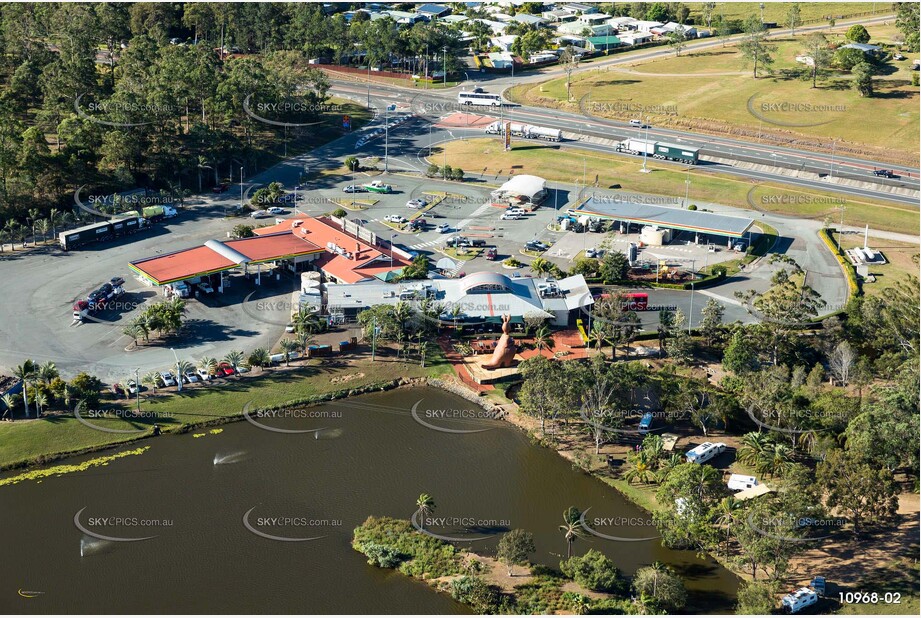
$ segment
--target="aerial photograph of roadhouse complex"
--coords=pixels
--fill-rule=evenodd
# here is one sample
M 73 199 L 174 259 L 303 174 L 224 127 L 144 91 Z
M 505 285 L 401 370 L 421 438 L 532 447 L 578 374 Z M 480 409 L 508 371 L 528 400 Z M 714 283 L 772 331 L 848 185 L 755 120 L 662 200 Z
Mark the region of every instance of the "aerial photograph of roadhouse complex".
M 919 615 L 919 370 L 921 310 L 921 111 L 918 2 L 0 2 L 0 615 L 561 615 Z

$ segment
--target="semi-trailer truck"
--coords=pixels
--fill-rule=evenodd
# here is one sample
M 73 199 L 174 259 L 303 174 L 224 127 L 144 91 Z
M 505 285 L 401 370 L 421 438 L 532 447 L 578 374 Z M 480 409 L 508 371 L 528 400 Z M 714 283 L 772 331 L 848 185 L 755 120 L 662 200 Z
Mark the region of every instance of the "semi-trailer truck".
M 554 129 L 519 123 L 508 123 L 511 134 L 517 137 L 522 137 L 526 139 L 539 139 L 558 142 L 562 140 L 562 132 L 558 129 Z M 497 121 L 489 125 L 485 128 L 485 132 L 489 134 L 501 134 L 503 130 L 502 123 Z
M 105 241 L 132 234 L 143 228 L 147 222 L 140 216 L 130 216 L 121 218 L 115 218 L 107 221 L 91 224 L 71 230 L 58 233 L 58 238 L 61 248 L 65 250 L 73 250 L 98 241 Z
M 617 144 L 616 151 L 636 155 L 647 155 L 659 159 L 669 160 L 696 165 L 699 161 L 699 149 L 683 145 L 632 138 L 628 138 Z

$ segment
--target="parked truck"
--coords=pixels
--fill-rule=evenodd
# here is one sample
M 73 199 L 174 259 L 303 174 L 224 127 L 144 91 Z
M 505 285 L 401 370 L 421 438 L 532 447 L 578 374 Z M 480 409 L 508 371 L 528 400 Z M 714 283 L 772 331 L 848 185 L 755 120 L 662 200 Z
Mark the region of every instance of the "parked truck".
M 65 250 L 73 250 L 98 241 L 106 241 L 125 236 L 135 233 L 146 225 L 146 220 L 138 216 L 131 216 L 120 218 L 114 218 L 110 220 L 92 224 L 59 233 L 58 238 L 61 248 Z

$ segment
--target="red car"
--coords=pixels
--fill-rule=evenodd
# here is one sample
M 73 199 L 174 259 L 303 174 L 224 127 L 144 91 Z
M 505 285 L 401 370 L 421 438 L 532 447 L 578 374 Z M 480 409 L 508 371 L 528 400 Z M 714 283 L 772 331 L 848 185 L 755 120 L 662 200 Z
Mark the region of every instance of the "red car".
M 219 375 L 230 376 L 236 373 L 232 366 L 227 363 L 220 363 L 217 368 L 217 372 Z
M 492 248 L 488 249 L 485 256 L 487 260 L 488 260 L 492 261 L 496 259 L 497 255 L 497 251 L 495 248 Z
M 228 190 L 228 185 L 225 183 L 221 183 L 223 184 L 218 185 L 213 188 L 213 192 L 216 193 L 222 193 Z

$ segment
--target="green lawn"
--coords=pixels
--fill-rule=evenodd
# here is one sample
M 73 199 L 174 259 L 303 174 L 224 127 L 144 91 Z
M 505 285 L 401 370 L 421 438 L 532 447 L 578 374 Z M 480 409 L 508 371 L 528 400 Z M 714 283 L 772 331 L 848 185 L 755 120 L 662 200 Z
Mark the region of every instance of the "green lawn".
M 294 370 L 268 370 L 262 374 L 252 373 L 208 387 L 185 388 L 181 394 L 165 394 L 161 391 L 156 397 L 147 390 L 142 398 L 142 411 L 153 415 L 138 423 L 120 418 L 91 419 L 94 424 L 111 429 L 146 429 L 142 434 L 114 434 L 95 430 L 77 421 L 72 415 L 50 416 L 43 419 L 0 424 L 0 470 L 26 462 L 39 463 L 60 453 L 71 453 L 127 442 L 150 434 L 149 428 L 156 422 L 165 431 L 175 431 L 189 425 L 218 422 L 241 414 L 243 406 L 249 402 L 260 408 L 270 407 L 340 391 L 394 380 L 398 377 L 439 377 L 452 371 L 439 350 L 431 353 L 427 368 L 421 368 L 418 363 L 397 362 L 392 356 L 380 357 L 373 363 L 365 357 L 346 367 L 335 367 L 330 359 L 309 361 L 310 365 Z M 360 373 L 365 376 L 334 384 L 331 379 L 337 376 Z M 117 408 L 133 408 L 133 404 L 122 402 Z
M 822 219 L 826 213 L 839 213 L 834 204 L 846 203 L 845 223 L 857 225 L 869 224 L 876 229 L 899 231 L 919 228 L 919 211 L 907 205 L 872 200 L 860 201 L 831 192 L 810 192 L 776 183 L 754 186 L 748 181 L 692 167 L 689 172 L 676 166 L 664 166 L 650 160 L 647 164 L 652 173 L 641 173 L 642 159 L 638 157 L 606 154 L 574 148 L 563 148 L 559 145 L 514 141 L 512 151 L 505 152 L 497 139 L 482 138 L 446 143 L 447 157 L 450 165 L 486 175 L 535 174 L 548 180 L 573 184 L 575 191 L 583 182 L 583 162 L 585 171 L 584 181 L 591 187 L 614 188 L 645 194 L 683 197 L 686 189 L 685 180 L 690 179 L 689 203 L 707 202 L 752 209 L 752 200 L 757 208 L 783 214 L 804 214 Z M 762 196 L 770 195 L 799 196 L 792 204 L 763 204 Z M 803 201 L 822 205 L 820 210 L 800 208 Z M 482 169 L 482 161 L 489 161 L 491 165 Z M 435 157 L 440 161 L 442 154 L 436 150 Z M 837 222 L 839 214 L 832 217 Z
M 801 18 L 807 22 L 820 20 L 825 22 L 828 16 L 834 16 L 839 19 L 870 12 L 874 10 L 881 14 L 893 13 L 892 6 L 888 3 L 854 2 L 799 2 Z M 760 14 L 759 3 L 727 2 L 718 3 L 713 15 L 721 15 L 727 19 L 739 19 L 743 20 L 753 14 Z M 763 15 L 765 21 L 783 24 L 790 7 L 794 3 L 782 2 L 766 2 Z M 686 4 L 694 18 L 702 15 L 703 3 L 695 2 Z
M 566 101 L 566 78 L 562 77 L 539 84 L 526 84 L 510 89 L 509 98 L 528 104 L 554 107 L 625 120 L 645 114 L 653 126 L 734 135 L 765 143 L 786 144 L 796 138 L 802 146 L 828 150 L 833 139 L 838 141 L 837 151 L 879 157 L 883 160 L 915 165 L 918 157 L 919 89 L 910 85 L 910 61 L 890 61 L 884 72 L 875 78 L 876 97 L 862 98 L 850 86 L 851 74 L 833 70 L 812 88 L 811 80 L 784 72 L 808 70 L 794 59 L 804 51 L 802 37 L 785 34 L 771 39 L 775 61 L 772 75 L 760 73 L 756 80 L 735 45 L 713 48 L 582 73 L 573 77 L 570 102 Z M 870 26 L 871 38 L 888 44 L 893 33 L 889 26 Z M 843 35 L 836 31 L 828 35 L 832 43 L 844 42 Z M 786 111 L 777 111 L 777 105 L 786 105 Z M 854 122 L 863 117 L 873 122 Z
M 887 264 L 870 268 L 868 272 L 876 277 L 876 281 L 872 283 L 865 283 L 862 287 L 864 293 L 868 295 L 885 297 L 887 290 L 899 282 L 907 279 L 909 275 L 918 276 L 919 264 L 919 246 L 911 244 L 870 237 L 868 243 L 871 248 L 882 251 L 887 260 Z M 841 246 L 845 249 L 857 247 L 863 247 L 863 235 L 844 235 L 841 240 Z M 835 235 L 836 241 L 839 236 Z

